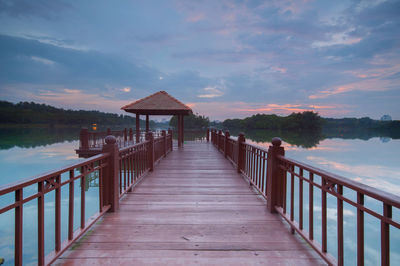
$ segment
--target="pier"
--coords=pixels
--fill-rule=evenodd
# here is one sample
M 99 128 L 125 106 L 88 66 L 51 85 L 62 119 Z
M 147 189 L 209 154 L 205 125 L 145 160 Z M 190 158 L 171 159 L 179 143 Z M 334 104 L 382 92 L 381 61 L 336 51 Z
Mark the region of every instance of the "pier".
M 391 231 L 400 229 L 399 213 L 400 207 L 400 197 L 320 169 L 287 157 L 281 139 L 273 138 L 268 149 L 246 142 L 246 136 L 242 133 L 233 138 L 228 131 L 205 129 L 205 137 L 198 141 L 184 142 L 183 125 L 185 115 L 191 114 L 192 110 L 165 92 L 159 92 L 121 108 L 136 115 L 136 130 L 93 132 L 83 128 L 80 133 L 80 146 L 76 151 L 84 160 L 38 176 L 0 187 L 0 196 L 10 200 L 0 207 L 0 214 L 10 211 L 14 211 L 14 265 L 22 265 L 24 250 L 23 224 L 27 222 L 24 217 L 24 203 L 37 201 L 37 265 L 80 265 L 116 264 L 175 265 L 205 264 L 210 265 L 250 265 L 254 264 L 281 265 L 346 265 L 346 259 L 344 249 L 347 239 L 344 229 L 346 206 L 355 209 L 354 220 L 356 237 L 354 254 L 358 265 L 364 265 L 366 259 L 364 252 L 365 235 L 369 233 L 365 228 L 365 213 L 376 220 L 380 226 L 380 265 L 391 265 Z M 171 130 L 154 133 L 148 128 L 149 115 L 178 115 L 178 129 L 176 133 Z M 86 207 L 87 187 L 91 184 L 96 187 L 98 210 L 92 217 L 87 218 Z M 54 200 L 54 229 L 45 227 L 45 197 Z M 141 133 L 139 125 L 140 114 L 146 115 L 146 131 Z M 44 237 L 49 234 L 54 236 L 51 253 L 45 251 L 49 244 Z M 372 208 L 368 203 L 372 202 L 379 203 Z M 333 245 L 336 254 L 330 253 Z M 177 142 L 172 136 L 177 133 Z
M 159 264 L 251 264 L 255 263 L 309 265 L 345 265 L 344 259 L 343 206 L 344 202 L 356 207 L 357 249 L 357 265 L 363 265 L 364 261 L 365 213 L 375 217 L 381 224 L 381 265 L 390 265 L 390 231 L 400 229 L 399 219 L 393 218 L 392 212 L 400 209 L 399 197 L 305 164 L 286 157 L 280 139 L 274 138 L 268 150 L 253 144 L 247 143 L 243 134 L 236 138 L 231 137 L 228 132 L 208 130 L 204 141 L 188 142 L 179 148 L 173 144 L 171 132 L 155 138 L 149 131 L 144 141 L 120 149 L 114 136 L 107 136 L 99 154 L 72 165 L 0 188 L 0 195 L 15 194 L 15 202 L 0 208 L 0 214 L 10 210 L 15 211 L 15 265 L 22 265 L 23 243 L 23 204 L 33 200 L 37 200 L 38 226 L 38 265 L 57 264 Z M 54 250 L 48 255 L 44 251 L 46 229 L 44 225 L 44 195 L 55 192 L 55 213 Z M 88 219 L 85 218 L 85 180 L 93 173 L 98 173 L 99 199 L 98 213 Z M 336 197 L 336 241 L 328 244 L 337 246 L 337 257 L 328 252 L 327 195 Z M 61 238 L 61 188 L 69 190 L 68 207 L 67 239 Z M 74 220 L 75 181 L 80 182 L 80 195 L 79 228 Z M 366 198 L 381 202 L 381 211 L 364 204 Z M 31 185 L 37 186 L 37 193 L 26 195 L 22 192 Z M 317 229 L 321 235 L 320 242 L 315 239 Z M 321 227 L 316 227 L 316 220 L 321 220 Z M 353 196 L 343 190 L 354 192 Z M 306 215 L 310 222 L 304 222 Z
M 308 245 L 292 234 L 279 216 L 270 213 L 266 208 L 266 202 L 232 166 L 230 162 L 210 144 L 206 142 L 188 142 L 183 149 L 174 150 L 165 158 L 130 192 L 119 202 L 119 210 L 113 213 L 107 213 L 90 230 L 87 237 L 82 238 L 56 261 L 58 265 L 96 265 L 100 264 L 115 265 L 120 264 L 143 265 L 187 265 L 196 264 L 229 265 L 266 263 L 270 265 L 283 264 L 288 265 L 324 265 L 323 261 Z

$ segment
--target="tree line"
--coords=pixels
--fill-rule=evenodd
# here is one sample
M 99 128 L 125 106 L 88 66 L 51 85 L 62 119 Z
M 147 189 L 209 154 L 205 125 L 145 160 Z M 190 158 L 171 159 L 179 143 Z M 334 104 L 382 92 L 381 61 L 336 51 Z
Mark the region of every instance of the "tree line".
M 205 129 L 210 126 L 210 122 L 209 118 L 201 115 L 191 114 L 190 115 L 184 116 L 184 128 L 187 129 Z M 178 116 L 173 116 L 168 124 L 172 127 L 177 128 L 178 126 Z
M 94 123 L 105 126 L 128 125 L 135 125 L 136 118 L 127 115 L 108 113 L 97 111 L 75 110 L 67 110 L 44 104 L 40 104 L 32 102 L 20 102 L 15 104 L 7 101 L 0 101 L 0 124 L 19 124 L 23 125 L 36 124 L 44 124 L 52 126 L 60 125 L 75 126 L 88 126 Z M 158 124 L 154 121 L 150 121 L 150 127 L 154 127 Z M 145 126 L 145 121 L 141 119 L 140 122 L 141 126 Z
M 250 130 L 259 129 L 267 129 L 290 130 L 302 131 L 307 130 L 320 130 L 323 125 L 323 119 L 316 113 L 309 111 L 301 113 L 293 113 L 286 117 L 278 116 L 274 114 L 270 115 L 264 114 L 258 114 L 242 119 L 227 119 L 222 122 L 223 128 L 233 128 L 252 129 Z
M 360 118 L 344 118 L 340 119 L 328 118 L 322 118 L 316 113 L 310 111 L 306 111 L 301 113 L 293 113 L 287 116 L 280 116 L 272 114 L 258 114 L 242 119 L 227 119 L 222 122 L 210 121 L 208 117 L 196 114 L 192 114 L 184 117 L 184 123 L 185 129 L 204 129 L 211 126 L 215 128 L 224 129 L 258 130 L 262 129 L 301 132 L 305 134 L 312 131 L 317 134 L 322 131 L 323 135 L 348 135 L 354 132 L 361 133 L 366 136 L 370 136 L 374 134 L 396 138 L 400 138 L 400 121 L 386 121 L 374 120 L 368 117 Z M 0 124 L 18 124 L 23 125 L 38 124 L 54 126 L 59 125 L 74 126 L 88 126 L 95 123 L 101 126 L 110 126 L 127 125 L 131 126 L 135 125 L 135 117 L 97 111 L 75 110 L 67 110 L 40 103 L 28 102 L 13 103 L 5 101 L 0 101 Z M 160 127 L 164 128 L 168 127 L 168 123 L 161 123 L 150 120 L 150 128 Z M 173 116 L 169 122 L 169 126 L 177 128 L 177 116 Z M 141 127 L 145 127 L 145 121 L 141 119 L 140 123 Z
M 227 119 L 221 123 L 220 128 L 232 130 L 238 129 L 243 130 L 260 130 L 264 129 L 281 132 L 282 136 L 286 132 L 290 132 L 292 137 L 296 134 L 325 137 L 333 137 L 356 138 L 368 139 L 374 136 L 395 138 L 396 139 L 400 138 L 400 121 L 388 121 L 374 120 L 368 117 L 358 118 L 343 118 L 339 119 L 331 118 L 322 118 L 316 113 L 310 111 L 306 111 L 301 113 L 293 113 L 287 116 L 283 116 L 260 114 L 255 115 L 242 119 Z

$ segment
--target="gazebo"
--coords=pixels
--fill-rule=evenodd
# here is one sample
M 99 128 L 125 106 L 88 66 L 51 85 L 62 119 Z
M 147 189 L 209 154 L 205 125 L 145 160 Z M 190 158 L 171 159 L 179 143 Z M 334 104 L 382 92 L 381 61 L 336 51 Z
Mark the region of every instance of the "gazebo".
M 180 148 L 183 144 L 183 135 L 184 121 L 183 117 L 192 113 L 191 108 L 181 102 L 164 91 L 160 91 L 146 97 L 124 106 L 121 109 L 127 112 L 136 114 L 136 142 L 139 142 L 140 130 L 140 115 L 146 115 L 146 132 L 150 131 L 149 130 L 149 115 L 178 115 L 178 145 Z

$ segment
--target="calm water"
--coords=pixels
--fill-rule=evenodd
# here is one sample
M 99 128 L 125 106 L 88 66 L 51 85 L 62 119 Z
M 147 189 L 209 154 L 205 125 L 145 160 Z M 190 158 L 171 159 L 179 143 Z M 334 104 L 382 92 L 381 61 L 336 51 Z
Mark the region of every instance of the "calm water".
M 366 184 L 398 195 L 400 194 L 400 140 L 374 137 L 367 140 L 334 138 L 326 139 L 309 136 L 305 138 L 287 136 L 284 146 L 288 157 L 295 159 Z M 23 179 L 79 161 L 74 149 L 78 147 L 78 129 L 20 129 L 6 130 L 2 129 L 0 135 L 0 185 Z M 36 201 L 24 205 L 24 262 L 35 264 L 37 249 L 37 224 Z M 365 213 L 365 254 L 367 265 L 376 265 L 380 263 L 380 224 L 371 216 Z M 12 265 L 14 252 L 14 211 L 0 215 L 0 257 L 5 258 L 5 265 Z M 356 237 L 356 209 L 344 203 L 345 257 L 348 265 L 355 265 Z M 328 250 L 332 255 L 337 253 L 336 246 L 329 243 L 336 243 L 336 200 L 328 196 Z M 95 176 L 85 187 L 87 194 L 87 201 L 86 206 L 88 218 L 97 211 L 98 202 L 97 198 L 98 192 L 97 182 Z M 391 228 L 391 261 L 393 265 L 400 262 L 400 230 Z M 46 211 L 45 216 L 46 228 L 54 228 L 54 192 L 45 197 Z M 248 132 L 249 139 L 245 140 L 268 148 L 272 135 L 259 132 Z M 314 191 L 316 205 L 314 209 L 315 213 L 315 239 L 320 242 L 318 213 L 322 209 L 318 205 L 318 196 L 320 192 Z M 76 182 L 75 217 L 75 228 L 79 227 L 79 196 L 80 184 Z M 46 252 L 50 252 L 54 247 L 54 240 L 53 230 L 47 230 L 46 235 Z M 66 213 L 68 205 L 67 200 L 62 201 L 63 240 L 67 237 L 66 226 Z M 14 195 L 0 197 L 0 207 L 13 200 Z M 371 200 L 366 199 L 366 204 L 372 208 L 380 211 L 381 205 Z M 37 187 L 33 187 L 24 190 L 24 196 L 34 194 Z M 400 214 L 399 210 L 393 209 L 393 215 L 398 221 Z M 68 189 L 62 189 L 62 199 L 67 199 Z M 185 134 L 191 139 L 199 134 Z M 307 185 L 303 193 L 308 196 Z M 305 209 L 305 219 L 309 210 Z M 304 227 L 308 226 L 307 219 Z M 307 198 L 304 202 L 307 206 Z

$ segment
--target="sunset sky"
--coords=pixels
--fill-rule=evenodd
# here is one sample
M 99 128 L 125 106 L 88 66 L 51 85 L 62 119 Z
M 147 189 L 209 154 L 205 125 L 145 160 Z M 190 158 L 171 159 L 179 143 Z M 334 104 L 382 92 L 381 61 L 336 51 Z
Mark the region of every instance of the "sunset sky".
M 273 113 L 283 115 L 306 110 L 313 110 L 325 117 L 370 117 L 378 120 L 385 113 L 400 120 L 400 1 L 310 1 L 306 0 L 246 1 L 189 1 L 185 0 L 167 1 L 122 1 L 0 0 L 0 99 L 14 102 L 33 101 L 70 109 L 82 109 L 121 113 L 120 106 L 158 91 L 163 90 L 192 107 L 194 111 L 212 119 L 241 118 L 258 113 Z

